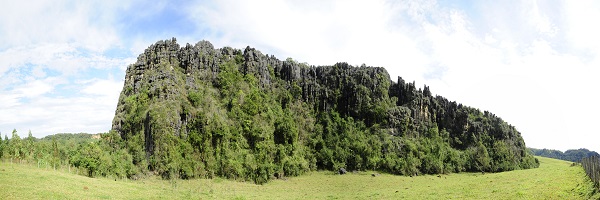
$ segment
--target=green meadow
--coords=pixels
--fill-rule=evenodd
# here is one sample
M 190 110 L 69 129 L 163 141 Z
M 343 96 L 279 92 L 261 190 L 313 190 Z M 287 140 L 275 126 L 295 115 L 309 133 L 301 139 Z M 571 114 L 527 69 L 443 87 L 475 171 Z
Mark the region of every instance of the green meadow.
M 91 178 L 70 173 L 64 170 L 41 169 L 34 166 L 0 162 L 0 199 L 596 199 L 600 198 L 599 194 L 594 193 L 593 185 L 586 177 L 581 166 L 572 166 L 570 162 L 541 157 L 537 157 L 541 163 L 540 168 L 497 173 L 467 173 L 410 177 L 365 172 L 351 173 L 340 175 L 327 171 L 313 172 L 283 180 L 275 180 L 263 185 L 222 179 L 203 179 L 168 181 L 156 177 L 139 180 L 117 180 L 105 178 Z

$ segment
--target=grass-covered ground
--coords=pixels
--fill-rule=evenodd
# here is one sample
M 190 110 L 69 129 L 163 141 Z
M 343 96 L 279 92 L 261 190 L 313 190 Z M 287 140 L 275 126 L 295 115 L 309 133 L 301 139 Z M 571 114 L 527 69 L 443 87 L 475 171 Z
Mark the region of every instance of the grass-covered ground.
M 586 179 L 581 166 L 572 167 L 570 162 L 538 157 L 541 163 L 540 168 L 491 174 L 469 173 L 442 175 L 430 175 L 414 177 L 408 177 L 382 174 L 372 178 L 371 172 L 352 173 L 345 175 L 336 175 L 332 172 L 314 172 L 285 180 L 276 180 L 264 185 L 259 185 L 220 179 L 204 180 L 206 179 L 169 181 L 155 178 L 135 181 L 100 178 L 90 178 L 50 169 L 39 169 L 35 166 L 23 165 L 0 162 L 0 199 L 401 199 L 405 198 L 412 199 L 578 199 L 599 198 L 599 194 L 593 195 L 593 185 Z

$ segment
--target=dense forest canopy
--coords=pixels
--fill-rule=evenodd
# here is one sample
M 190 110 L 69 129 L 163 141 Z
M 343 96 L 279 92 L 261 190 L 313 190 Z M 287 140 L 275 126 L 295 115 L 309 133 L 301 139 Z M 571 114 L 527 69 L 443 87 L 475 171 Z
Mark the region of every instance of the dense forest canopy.
M 521 134 L 513 127 L 492 113 L 465 106 L 440 96 L 434 96 L 428 87 L 419 88 L 398 76 L 393 82 L 385 69 L 380 67 L 352 66 L 346 63 L 337 63 L 331 66 L 312 66 L 289 58 L 283 61 L 249 47 L 242 50 L 227 47 L 216 49 L 207 40 L 181 47 L 174 39 L 159 41 L 149 47 L 127 68 L 124 85 L 119 98 L 111 131 L 101 135 L 101 139 L 89 138 L 85 135 L 62 135 L 42 139 L 48 146 L 44 151 L 50 152 L 52 162 L 84 169 L 87 176 L 110 176 L 133 179 L 150 174 L 158 174 L 165 178 L 205 178 L 220 177 L 264 183 L 271 179 L 298 175 L 313 170 L 374 170 L 403 175 L 436 174 L 468 171 L 495 172 L 538 167 L 539 163 L 527 150 Z M 0 142 L 0 152 L 20 160 L 30 160 L 17 150 L 23 142 L 13 139 Z M 57 145 L 56 138 L 68 138 L 72 147 L 62 150 Z

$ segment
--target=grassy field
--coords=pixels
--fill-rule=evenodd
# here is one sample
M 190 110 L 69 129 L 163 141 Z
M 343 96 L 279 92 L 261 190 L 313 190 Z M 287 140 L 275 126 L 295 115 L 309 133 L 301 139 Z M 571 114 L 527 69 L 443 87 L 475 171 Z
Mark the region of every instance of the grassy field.
M 264 185 L 258 185 L 221 179 L 212 179 L 167 181 L 154 178 L 136 181 L 86 177 L 49 169 L 39 169 L 33 166 L 15 164 L 0 162 L 0 199 L 401 199 L 405 198 L 412 199 L 585 199 L 592 198 L 597 199 L 599 194 L 593 195 L 592 183 L 586 180 L 581 166 L 571 167 L 570 162 L 538 157 L 541 163 L 540 168 L 491 174 L 467 173 L 443 175 L 430 175 L 415 177 L 408 177 L 383 174 L 372 178 L 371 172 L 352 173 L 345 175 L 336 175 L 332 172 L 315 172 L 285 180 L 276 180 Z

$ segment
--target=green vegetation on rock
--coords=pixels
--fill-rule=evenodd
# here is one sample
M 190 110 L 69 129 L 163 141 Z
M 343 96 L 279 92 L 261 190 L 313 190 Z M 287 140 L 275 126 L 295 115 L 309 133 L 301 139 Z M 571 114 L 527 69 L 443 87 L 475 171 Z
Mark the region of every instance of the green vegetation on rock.
M 173 39 L 153 44 L 128 68 L 113 122 L 113 130 L 104 137 L 110 139 L 110 151 L 130 155 L 132 163 L 120 163 L 134 169 L 125 171 L 125 176 L 132 177 L 153 171 L 166 178 L 207 178 L 220 177 L 264 183 L 271 179 L 298 175 L 319 169 L 332 170 L 343 168 L 352 171 L 374 170 L 405 175 L 436 174 L 469 171 L 496 172 L 537 167 L 539 163 L 526 149 L 520 133 L 512 126 L 493 114 L 450 101 L 440 96 L 433 96 L 426 85 L 423 90 L 399 77 L 397 82 L 392 82 L 385 68 L 364 66 L 354 67 L 342 62 L 331 66 L 309 66 L 290 59 L 283 61 L 248 47 L 242 51 L 228 47 L 216 49 L 207 40 L 182 47 Z

